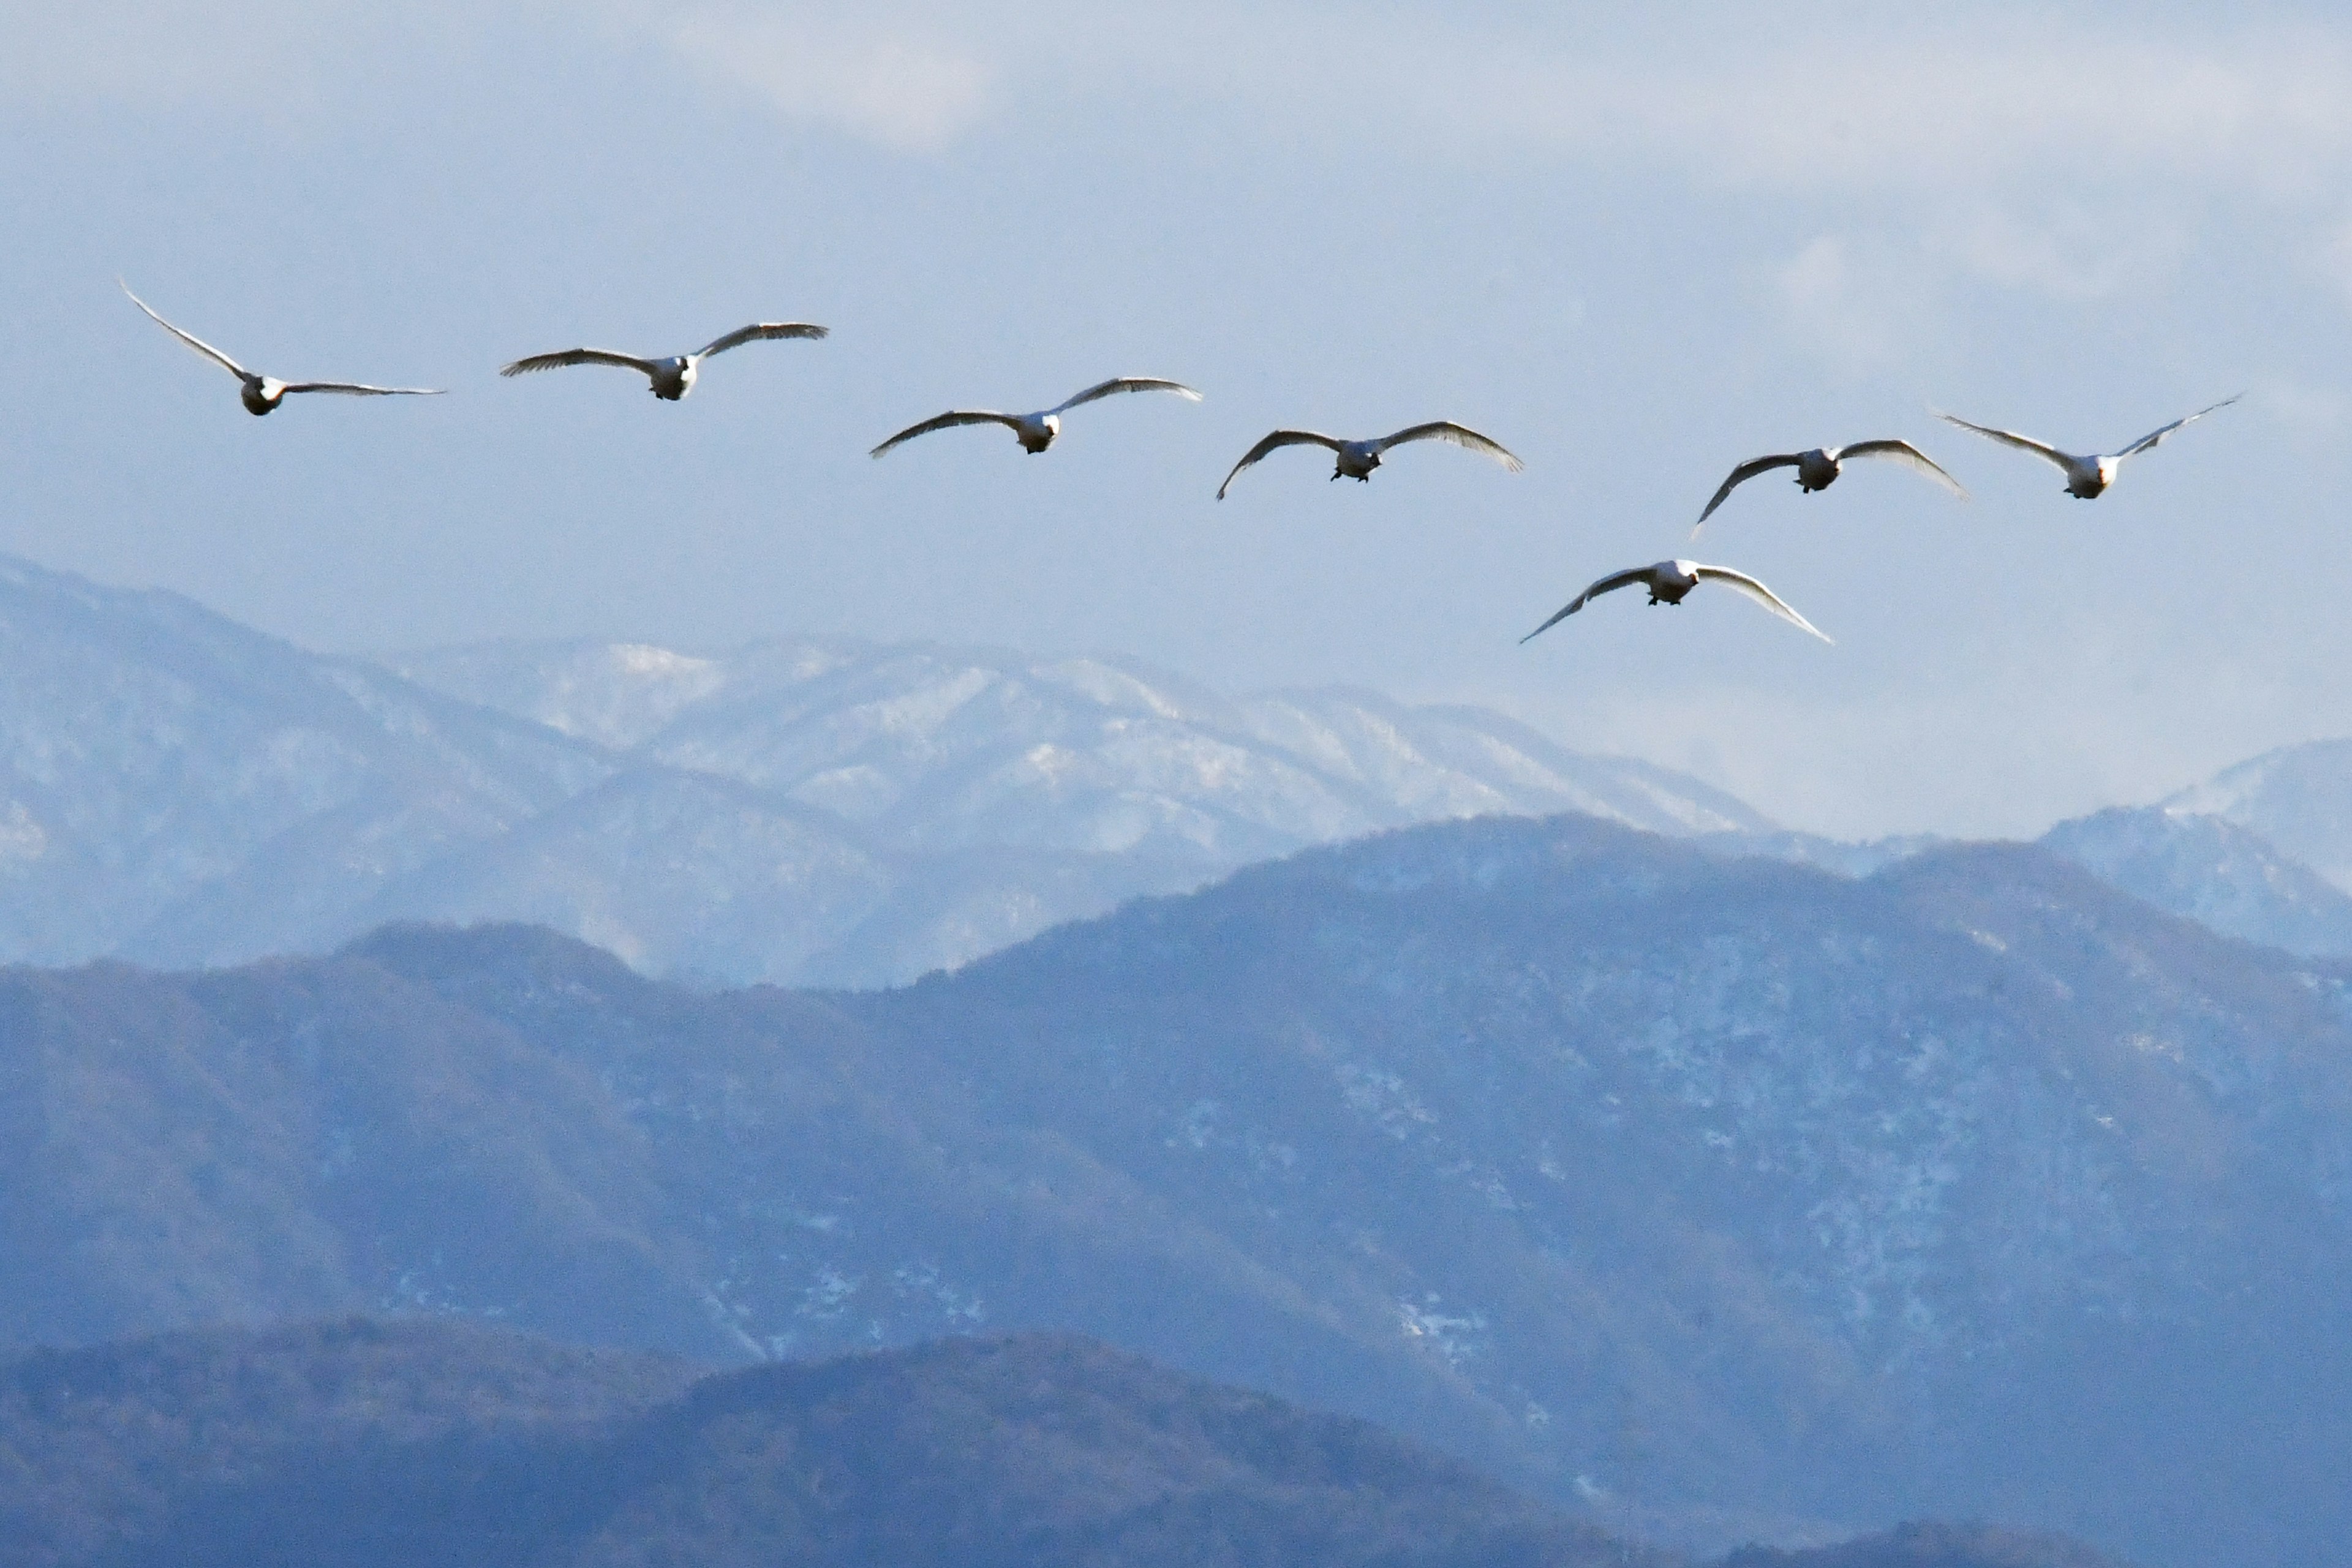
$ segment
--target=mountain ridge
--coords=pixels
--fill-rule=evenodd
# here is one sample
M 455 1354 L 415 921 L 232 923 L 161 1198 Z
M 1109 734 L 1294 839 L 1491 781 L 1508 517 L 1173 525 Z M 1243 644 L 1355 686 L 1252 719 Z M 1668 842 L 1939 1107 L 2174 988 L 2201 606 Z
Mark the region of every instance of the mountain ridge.
M 207 1330 L 0 1363 L 0 1545 L 26 1568 L 136 1568 L 298 1561 L 322 1568 L 386 1568 L 410 1563 L 564 1565 L 688 1560 L 719 1567 L 775 1562 L 1131 1565 L 1211 1560 L 1689 1568 L 1688 1560 L 1612 1536 L 1375 1428 L 1180 1373 L 1076 1335 L 1030 1334 L 941 1341 L 811 1363 L 724 1373 L 629 1352 L 585 1350 L 463 1323 L 347 1319 L 249 1331 Z M 2107 1568 L 2111 1562 L 2071 1542 L 1976 1529 L 1911 1525 L 1822 1550 L 1735 1552 L 1727 1568 Z
M 0 1257 L 44 1260 L 0 1285 L 0 1339 L 388 1305 L 713 1358 L 800 1357 L 976 1328 L 1075 1329 L 1187 1368 L 1382 1423 L 1622 1529 L 1712 1547 L 1936 1513 L 2064 1530 L 2167 1565 L 2198 1550 L 2283 1565 L 2336 1527 L 2344 1500 L 2320 1473 L 2352 1452 L 2336 1345 L 2351 1328 L 2332 1285 L 2352 1256 L 2352 975 L 2217 937 L 2030 847 L 1937 849 L 1858 880 L 1570 817 L 1416 827 L 1247 869 L 1204 893 L 1150 900 L 894 992 L 688 992 L 545 931 L 393 927 L 328 958 L 178 977 L 113 968 L 0 973 Z M 2113 1484 L 2078 1496 L 2061 1481 L 2096 1463 Z
M 108 954 L 172 967 L 326 950 L 388 920 L 530 919 L 599 942 L 646 970 L 727 982 L 888 984 L 1144 894 L 1193 889 L 1249 859 L 1429 816 L 1580 805 L 1657 827 L 1714 830 L 1762 824 L 1731 797 L 1647 764 L 1576 756 L 1502 716 L 1457 708 L 1419 710 L 1360 694 L 1234 700 L 1123 659 L 1029 660 L 1001 651 L 782 641 L 705 659 L 629 643 L 492 644 L 409 660 L 456 695 L 361 661 L 314 655 L 163 592 L 117 590 L 0 558 L 0 653 L 17 676 L 0 695 L 0 959 L 61 963 Z

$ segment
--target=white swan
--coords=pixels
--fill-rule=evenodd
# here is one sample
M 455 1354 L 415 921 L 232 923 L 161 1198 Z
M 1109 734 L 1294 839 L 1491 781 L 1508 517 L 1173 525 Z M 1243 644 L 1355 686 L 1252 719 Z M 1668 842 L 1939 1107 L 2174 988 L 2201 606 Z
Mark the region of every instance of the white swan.
M 271 413 L 288 394 L 325 393 L 352 395 L 438 395 L 445 390 L 383 386 L 330 382 L 287 383 L 248 371 L 223 353 L 164 320 L 118 279 L 126 295 L 146 314 L 187 346 L 231 372 L 241 382 L 241 401 L 249 413 L 257 416 Z
M 529 356 L 503 366 L 499 374 L 505 377 L 581 364 L 601 364 L 635 370 L 648 377 L 654 396 L 669 401 L 683 400 L 698 380 L 701 361 L 750 342 L 785 339 L 823 339 L 830 334 L 824 326 L 795 322 L 756 322 L 730 332 L 689 353 L 656 359 L 635 356 L 601 349 L 583 348 Z
M 2095 500 L 2114 483 L 2122 459 L 2155 447 L 2174 432 L 2216 410 L 2239 401 L 2241 393 L 2160 427 L 2113 454 L 2079 456 L 2063 452 L 2045 443 L 2014 432 L 1978 425 L 1945 413 L 1937 416 L 1956 426 L 2037 456 L 2055 465 L 2066 475 L 2065 491 L 2077 499 Z
M 1965 501 L 1969 493 L 1955 479 L 1910 443 L 1897 438 L 1864 441 L 1839 447 L 1818 447 L 1802 452 L 1759 457 L 1735 467 L 1707 504 L 1692 531 L 1693 538 L 1737 486 L 1759 474 L 1780 468 L 1795 467 L 1797 486 L 1807 494 L 1824 489 L 1838 478 L 1846 460 L 1864 458 L 1900 461 L 1937 482 Z
M 1439 439 L 1492 458 L 1515 473 L 1524 468 L 1524 462 L 1491 438 L 1452 421 L 1436 421 L 1415 426 L 1376 439 L 1349 441 L 1311 431 L 1278 428 L 1263 438 L 1236 464 L 1216 493 L 1222 500 L 1234 479 L 1274 450 L 1294 445 L 1317 445 L 1331 450 L 1337 458 L 1332 480 L 1344 476 L 1366 482 L 1386 451 L 1399 445 L 1423 439 Z
M 1049 409 L 1017 415 L 988 410 L 952 410 L 903 429 L 871 450 L 870 457 L 879 458 L 893 447 L 922 435 L 945 428 L 979 424 L 997 424 L 1012 428 L 1024 450 L 1034 456 L 1045 450 L 1061 432 L 1060 416 L 1070 409 L 1114 395 L 1151 391 L 1168 392 L 1192 402 L 1202 401 L 1202 394 L 1181 384 L 1162 378 L 1141 376 L 1118 376 L 1093 385 Z
M 1832 640 L 1757 579 L 1732 569 L 1682 560 L 1671 560 L 1624 571 L 1599 579 L 1520 641 L 1526 642 L 1581 608 L 1597 595 L 1638 584 L 1648 587 L 1649 604 L 1678 605 L 1701 581 L 1721 582 L 1755 600 L 1768 610 L 1827 643 Z

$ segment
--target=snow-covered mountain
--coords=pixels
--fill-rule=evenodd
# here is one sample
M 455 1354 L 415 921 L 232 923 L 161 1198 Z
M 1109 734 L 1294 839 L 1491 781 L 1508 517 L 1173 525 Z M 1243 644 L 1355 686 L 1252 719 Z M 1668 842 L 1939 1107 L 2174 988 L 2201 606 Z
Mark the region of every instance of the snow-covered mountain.
M 2226 934 L 2308 956 L 2352 954 L 2352 897 L 2308 866 L 2287 857 L 2262 836 L 2225 817 L 2158 807 L 2112 809 L 2058 825 L 2040 842 L 2121 889 Z
M 0 557 L 0 957 L 53 963 L 113 953 L 165 963 L 211 962 L 331 942 L 369 923 L 360 911 L 389 884 L 458 848 L 490 841 L 600 781 L 613 766 L 597 750 L 550 731 L 434 694 L 362 663 L 318 657 L 209 613 L 175 595 L 114 590 Z
M 1575 755 L 1501 715 L 1328 689 L 1233 700 L 1160 672 L 1103 658 L 1035 662 L 1002 651 L 776 641 L 711 658 L 626 644 L 490 645 L 407 657 L 394 669 L 310 653 L 163 593 L 121 591 L 0 558 L 0 956 L 66 963 L 107 954 L 166 964 L 232 963 L 272 952 L 324 950 L 393 918 L 532 920 L 611 948 L 647 972 L 737 981 L 873 985 L 952 965 L 1140 894 L 1191 889 L 1252 860 L 1408 823 L 1478 814 L 1580 811 L 1668 834 L 1757 833 L 1771 826 L 1720 791 L 1640 762 Z
M 1038 660 L 1003 650 L 791 640 L 703 657 L 638 644 L 498 642 L 404 655 L 389 662 L 406 679 L 605 750 L 620 771 L 594 790 L 464 860 L 421 875 L 378 906 L 385 916 L 530 919 L 598 942 L 649 972 L 848 986 L 884 984 L 957 963 L 1139 895 L 1190 890 L 1251 861 L 1434 818 L 1576 811 L 1670 835 L 1759 836 L 1771 826 L 1738 801 L 1694 780 L 1637 761 L 1578 755 L 1499 714 L 1470 708 L 1407 706 L 1363 690 L 1323 689 L 1230 699 L 1164 672 L 1108 658 Z
M 2161 803 L 2172 815 L 2217 817 L 2258 835 L 2293 858 L 2309 867 L 2339 889 L 2352 893 L 2352 739 L 2310 742 L 2274 750 L 2236 765 Z
M 2123 889 L 2230 935 L 2308 955 L 2352 955 L 2352 739 L 2284 747 L 2242 763 L 2149 807 L 2112 809 L 2056 826 L 2041 842 Z
M 1687 777 L 1633 761 L 1574 754 L 1503 716 L 1481 709 L 1412 707 L 1368 692 L 1334 688 L 1231 700 L 1166 673 L 1109 658 L 1039 661 L 1005 650 L 798 641 L 761 644 L 711 658 L 636 645 L 594 642 L 492 643 L 396 658 L 393 667 L 419 683 L 664 765 L 723 775 L 839 814 L 898 850 L 964 849 L 984 845 L 1085 853 L 1156 852 L 1229 866 L 1415 822 L 1487 814 L 1544 815 L 1571 810 L 1672 835 L 1763 829 L 1769 825 L 1740 802 Z

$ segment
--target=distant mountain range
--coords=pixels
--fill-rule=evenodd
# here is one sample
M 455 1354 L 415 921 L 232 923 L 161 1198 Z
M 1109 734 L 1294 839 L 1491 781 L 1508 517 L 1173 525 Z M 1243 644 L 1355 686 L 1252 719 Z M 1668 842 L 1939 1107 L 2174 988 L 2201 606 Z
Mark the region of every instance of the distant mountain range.
M 0 1544 L 15 1568 L 608 1568 L 639 1563 L 821 1568 L 1191 1568 L 1202 1563 L 1281 1563 L 1299 1568 L 1685 1568 L 1678 1558 L 1619 1541 L 1370 1426 L 1179 1374 L 1070 1335 L 952 1342 L 823 1363 L 697 1376 L 680 1363 L 446 1324 L 349 1321 L 249 1333 L 210 1331 L 36 1357 L 0 1370 Z M 2065 1542 L 1915 1526 L 1826 1552 L 1747 1552 L 1737 1568 L 2120 1568 Z
M 2352 742 L 2330 741 L 2282 748 L 2236 766 L 2150 807 L 2113 809 L 2056 826 L 2042 842 L 2123 889 L 2230 935 L 2306 955 L 2352 955 Z
M 1368 693 L 1322 689 L 1232 701 L 1139 666 L 934 647 L 779 642 L 710 659 L 621 644 L 495 645 L 406 657 L 394 669 L 306 653 L 167 594 L 122 592 L 5 559 L 0 563 L 0 960 L 62 963 L 104 955 L 178 966 L 324 950 L 391 919 L 532 920 L 604 945 L 647 972 L 724 981 L 872 985 L 951 965 L 1139 894 L 1195 888 L 1249 861 L 1407 823 L 1481 813 L 1587 812 L 1656 831 L 1721 834 L 1769 826 L 1720 791 L 1642 763 L 1571 754 L 1498 713 L 1403 706 Z
M 1420 826 L 1246 870 L 1203 893 L 1139 902 L 898 992 L 703 994 L 644 979 L 595 950 L 525 928 L 385 931 L 333 957 L 176 976 L 111 966 L 0 974 L 0 1345 L 82 1341 L 210 1322 L 405 1309 L 704 1358 L 803 1357 L 976 1329 L 1078 1330 L 1188 1369 L 1389 1425 L 1633 1536 L 1715 1546 L 1933 1514 L 2063 1530 L 2158 1565 L 2322 1562 L 2352 1530 L 2352 973 L 2216 937 L 2029 847 L 1927 848 L 1858 879 L 1566 816 Z
M 1578 754 L 1484 709 L 1408 705 L 1344 688 L 1230 698 L 1115 658 L 1039 660 L 1003 650 L 783 640 L 708 657 L 617 642 L 495 643 L 402 655 L 383 665 L 312 655 L 166 594 L 121 592 L 0 557 L 0 962 L 72 963 L 103 955 L 177 966 L 326 951 L 390 920 L 531 921 L 606 947 L 646 973 L 707 984 L 885 985 L 959 963 L 1137 896 L 1194 889 L 1246 864 L 1421 821 L 1569 811 L 1859 876 L 1937 842 L 1918 837 L 1861 846 L 1782 830 L 1722 791 L 1640 761 Z M 2044 844 L 2127 891 L 2229 934 L 2305 954 L 2352 953 L 2352 741 L 2274 752 L 2154 807 L 2112 811 L 2054 828 Z

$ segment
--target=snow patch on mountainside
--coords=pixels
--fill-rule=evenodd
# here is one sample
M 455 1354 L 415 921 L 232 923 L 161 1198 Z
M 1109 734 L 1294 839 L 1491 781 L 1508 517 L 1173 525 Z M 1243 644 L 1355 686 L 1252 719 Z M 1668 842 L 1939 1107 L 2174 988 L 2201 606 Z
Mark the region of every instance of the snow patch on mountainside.
M 64 963 L 109 954 L 165 964 L 204 964 L 331 947 L 386 919 L 532 920 L 604 944 L 647 971 L 720 981 L 877 985 L 949 966 L 1137 896 L 1192 889 L 1248 862 L 1439 816 L 1578 810 L 1664 832 L 1755 832 L 1769 827 L 1738 801 L 1660 768 L 1572 753 L 1496 714 L 1401 705 L 1365 692 L 1315 691 L 1235 700 L 1165 673 L 1110 658 L 1034 659 L 999 650 L 782 639 L 713 656 L 624 641 L 490 644 L 404 657 L 394 670 L 308 653 L 166 594 L 121 591 L 0 559 L 0 959 Z

